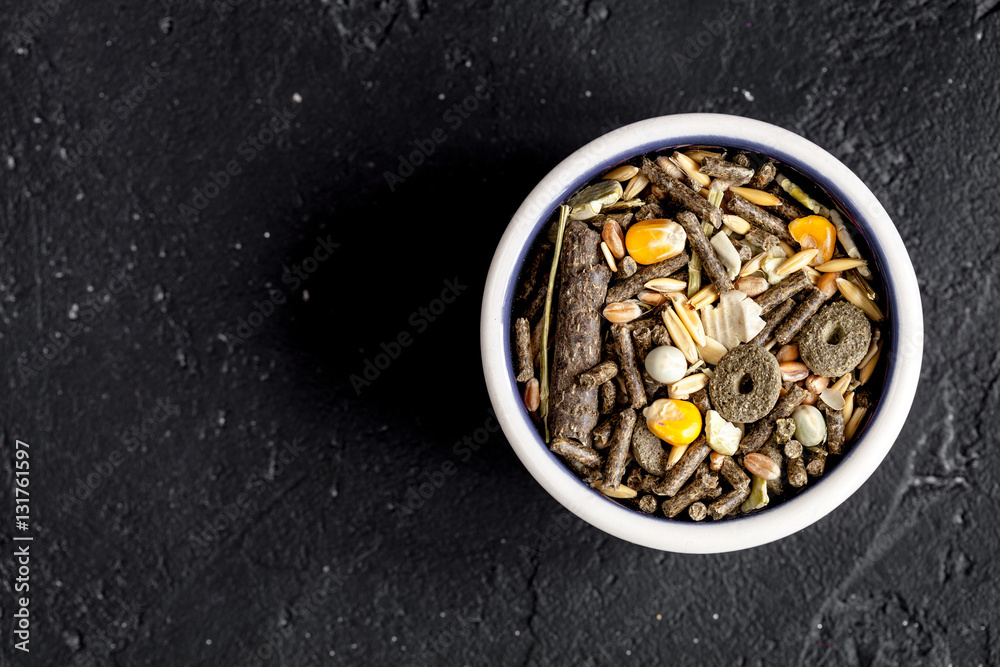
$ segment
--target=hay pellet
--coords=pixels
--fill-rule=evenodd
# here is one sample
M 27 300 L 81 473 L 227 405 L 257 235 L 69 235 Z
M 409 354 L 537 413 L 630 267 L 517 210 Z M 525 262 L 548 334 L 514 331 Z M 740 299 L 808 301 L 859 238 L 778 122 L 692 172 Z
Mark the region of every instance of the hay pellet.
M 766 314 L 778 306 L 786 302 L 793 296 L 812 285 L 808 277 L 802 271 L 798 271 L 773 286 L 754 300 L 761 308 L 762 314 Z
M 601 320 L 600 311 L 611 275 L 601 256 L 599 248 L 600 235 L 579 221 L 570 221 L 565 230 L 559 270 L 558 308 L 554 311 L 555 331 L 548 408 L 548 426 L 553 439 L 568 438 L 589 446 L 592 431 L 598 420 L 598 393 L 596 387 L 588 389 L 581 387 L 578 381 L 578 374 L 597 364 L 601 359 Z
M 703 502 L 699 501 L 689 506 L 688 511 L 689 516 L 693 521 L 698 522 L 704 520 L 708 515 L 707 507 Z
M 652 340 L 652 327 L 633 330 L 632 335 L 634 343 L 635 357 L 638 362 L 644 362 L 645 358 L 654 347 Z
M 654 514 L 657 508 L 657 500 L 655 496 L 647 494 L 640 498 L 638 506 L 641 511 L 647 514 Z
M 820 289 L 810 288 L 807 293 L 805 298 L 791 315 L 782 322 L 775 332 L 775 340 L 782 345 L 787 344 L 830 297 Z
M 518 382 L 526 382 L 534 376 L 534 371 L 532 359 L 530 341 L 531 337 L 529 319 L 521 317 L 517 319 L 515 323 L 515 334 L 518 366 L 517 379 Z
M 730 422 L 749 423 L 765 417 L 774 407 L 778 400 L 781 387 L 781 375 L 778 363 L 774 356 L 757 346 L 741 344 L 726 353 L 715 367 L 715 375 L 709 386 L 709 395 L 713 405 L 723 418 Z
M 738 254 L 741 262 L 746 263 L 753 257 L 753 252 L 750 246 L 742 241 L 741 240 L 730 237 L 730 242 L 732 243 Z
M 694 473 L 697 468 L 708 456 L 712 450 L 706 441 L 704 435 L 700 435 L 695 441 L 690 444 L 681 459 L 665 473 L 662 483 L 657 488 L 657 495 L 674 496 Z
M 580 375 L 579 379 L 582 387 L 589 389 L 607 382 L 616 376 L 618 372 L 618 368 L 614 361 L 608 360 L 600 363 Z
M 834 409 L 824 405 L 823 408 L 826 418 L 827 428 L 827 448 L 830 454 L 839 455 L 843 453 L 844 437 L 844 415 L 842 411 Z
M 803 448 L 800 442 L 796 440 L 790 440 L 784 445 L 783 452 L 787 458 L 798 458 L 802 456 Z
M 806 465 L 806 471 L 810 477 L 818 477 L 824 475 L 826 461 L 828 453 L 826 449 L 819 449 L 816 451 L 810 451 L 809 461 Z
M 735 489 L 749 488 L 750 484 L 750 479 L 742 467 L 730 456 L 725 456 L 722 465 L 720 473 L 725 480 Z
M 728 181 L 735 185 L 740 186 L 747 184 L 754 176 L 754 172 L 751 168 L 744 167 L 717 157 L 706 156 L 703 160 L 699 171 L 703 174 Z
M 624 280 L 634 275 L 638 269 L 638 266 L 634 259 L 630 256 L 626 255 L 618 264 L 618 270 L 614 276 L 619 280 Z
M 689 211 L 680 211 L 676 217 L 677 221 L 682 227 L 694 252 L 698 255 L 703 269 L 710 279 L 720 295 L 733 290 L 733 285 L 724 267 L 719 260 L 704 231 L 697 217 Z
M 797 406 L 801 404 L 808 392 L 796 385 L 790 385 L 785 395 L 779 399 L 772 411 L 765 417 L 756 422 L 741 441 L 739 451 L 740 455 L 754 452 L 761 448 L 771 436 L 779 419 L 787 419 Z
M 602 384 L 599 388 L 599 413 L 603 415 L 609 414 L 613 412 L 615 408 L 617 399 L 616 395 L 617 391 L 613 382 L 609 381 Z
M 626 485 L 630 488 L 638 492 L 642 489 L 643 474 L 641 470 L 635 466 L 631 466 L 628 470 L 628 474 L 626 476 Z
M 611 439 L 605 467 L 605 486 L 615 489 L 619 486 L 624 473 L 630 446 L 632 434 L 636 421 L 636 412 L 628 407 L 619 414 L 615 431 Z
M 658 477 L 663 475 L 667 468 L 666 464 L 668 455 L 664 449 L 662 441 L 648 429 L 645 419 L 638 419 L 632 433 L 631 450 L 637 464 L 649 473 Z
M 776 173 L 776 169 L 774 163 L 769 161 L 759 167 L 748 182 L 746 186 L 752 189 L 762 190 L 772 182 Z
M 626 279 L 610 288 L 607 293 L 607 303 L 624 301 L 633 297 L 643 290 L 646 283 L 654 279 L 668 277 L 680 269 L 686 267 L 690 259 L 687 253 L 683 253 L 663 261 L 645 266 Z
M 594 428 L 592 434 L 593 444 L 593 448 L 598 450 L 603 449 L 609 444 L 617 422 L 616 417 L 610 417 Z
M 601 458 L 597 451 L 592 448 L 581 445 L 569 439 L 562 438 L 558 438 L 553 440 L 550 446 L 550 450 L 557 455 L 561 456 L 569 461 L 573 461 L 589 468 L 596 468 L 600 466 Z
M 788 230 L 786 223 L 776 216 L 735 193 L 727 193 L 727 205 L 730 212 L 743 218 L 755 226 L 770 234 L 771 234 L 788 243 L 795 243 L 794 239 Z
M 632 408 L 641 409 L 647 404 L 647 398 L 645 393 L 643 381 L 636 362 L 632 337 L 629 329 L 618 325 L 612 325 L 611 331 L 619 364 L 619 375 L 624 381 L 625 386 Z
M 709 473 L 710 477 L 707 481 L 702 479 L 695 479 L 676 494 L 662 503 L 662 513 L 669 518 L 674 518 L 694 503 L 705 497 L 710 491 L 718 486 L 718 477 L 713 473 Z
M 647 158 L 643 158 L 642 171 L 650 180 L 658 186 L 673 200 L 686 209 L 695 213 L 704 220 L 711 223 L 714 228 L 719 229 L 722 224 L 722 210 L 713 206 L 704 198 L 697 195 L 679 181 L 670 177 L 661 169 Z
M 713 520 L 719 520 L 737 510 L 750 495 L 750 486 L 740 489 L 735 489 L 725 494 L 719 499 L 708 506 L 708 510 L 709 514 Z
M 788 479 L 789 485 L 796 488 L 800 488 L 806 485 L 808 479 L 804 457 L 800 456 L 798 457 L 790 457 L 787 459 L 786 474 Z
M 744 152 L 738 152 L 733 156 L 732 161 L 733 163 L 743 167 L 751 168 L 751 162 L 748 155 Z
M 703 388 L 698 390 L 691 395 L 690 400 L 699 410 L 703 415 L 713 408 L 712 406 L 709 395 L 707 390 Z
M 772 334 L 782 322 L 791 312 L 798 305 L 794 300 L 791 299 L 781 304 L 765 317 L 765 326 L 749 343 L 751 344 L 763 347 L 771 338 Z

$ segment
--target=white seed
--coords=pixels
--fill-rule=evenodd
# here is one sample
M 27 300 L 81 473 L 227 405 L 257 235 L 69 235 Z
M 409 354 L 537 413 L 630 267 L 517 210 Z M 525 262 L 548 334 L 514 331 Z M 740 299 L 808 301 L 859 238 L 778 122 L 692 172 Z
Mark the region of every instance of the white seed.
M 692 339 L 696 345 L 704 345 L 706 336 L 704 327 L 698 312 L 692 309 L 687 306 L 687 300 L 682 294 L 672 293 L 668 295 L 678 317 L 690 334 Z
M 823 391 L 819 395 L 820 399 L 832 409 L 840 411 L 844 409 L 846 402 L 842 393 L 831 387 Z
M 841 393 L 844 393 L 849 385 L 852 379 L 852 373 L 850 372 L 840 378 L 833 384 L 831 388 Z
M 684 180 L 684 172 L 680 168 L 669 156 L 661 155 L 655 161 L 658 167 L 659 167 L 672 178 L 679 180 Z
M 674 344 L 682 353 L 688 363 L 695 363 L 699 357 L 693 340 L 690 334 L 672 309 L 662 309 L 662 319 L 670 337 Z
M 637 492 L 629 487 L 625 484 L 621 484 L 616 488 L 608 487 L 603 483 L 595 488 L 608 497 L 619 499 L 627 499 L 637 497 Z
M 669 346 L 659 346 L 649 352 L 644 361 L 646 370 L 652 379 L 662 384 L 671 384 L 682 379 L 686 372 L 688 363 L 683 354 L 678 348 Z
M 736 215 L 728 214 L 723 214 L 723 224 L 737 234 L 745 235 L 751 230 L 751 224 L 741 217 Z
M 853 391 L 845 395 L 845 406 L 842 410 L 845 424 L 849 422 L 853 414 L 855 399 L 855 394 Z
M 609 267 L 613 273 L 617 272 L 618 268 L 614 257 L 607 243 L 602 241 L 600 245 L 603 254 Z
M 760 270 L 761 264 L 765 259 L 769 257 L 769 251 L 765 251 L 750 259 L 746 264 L 744 264 L 740 272 L 740 276 L 748 276 Z
M 707 444 L 718 454 L 730 456 L 736 453 L 742 436 L 740 429 L 726 420 L 717 412 L 713 410 L 708 410 L 705 415 L 704 430 Z
M 684 394 L 689 395 L 707 386 L 709 379 L 703 372 L 697 374 L 688 376 L 668 386 L 668 390 L 678 394 Z
M 674 445 L 672 448 L 665 465 L 669 468 L 678 462 L 687 450 L 690 445 Z
M 706 335 L 705 340 L 705 344 L 697 347 L 698 351 L 705 363 L 713 365 L 718 364 L 722 357 L 728 352 L 727 348 L 715 339 Z

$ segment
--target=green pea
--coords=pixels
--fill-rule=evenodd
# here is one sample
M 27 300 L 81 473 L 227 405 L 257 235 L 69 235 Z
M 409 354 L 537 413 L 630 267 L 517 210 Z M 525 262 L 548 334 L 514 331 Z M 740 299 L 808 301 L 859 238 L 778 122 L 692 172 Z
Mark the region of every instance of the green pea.
M 824 415 L 816 407 L 808 405 L 801 405 L 792 412 L 792 418 L 796 426 L 794 437 L 805 447 L 814 447 L 823 443 L 827 435 L 827 429 Z

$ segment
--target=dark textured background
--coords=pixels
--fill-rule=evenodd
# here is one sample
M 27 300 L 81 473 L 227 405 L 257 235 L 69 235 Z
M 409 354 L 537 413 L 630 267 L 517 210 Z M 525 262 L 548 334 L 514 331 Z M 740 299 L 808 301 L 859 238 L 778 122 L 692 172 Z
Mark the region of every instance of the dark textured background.
M 997 215 L 1000 17 L 995 0 L 723 3 L 423 1 L 164 2 L 126 3 L 7 0 L 0 9 L 0 183 L 0 350 L 7 382 L 2 395 L 2 663 L 47 665 L 244 665 L 383 664 L 1000 665 L 996 575 L 1000 366 L 995 324 L 1000 277 Z M 830 150 L 861 176 L 894 217 L 920 277 L 927 330 L 922 382 L 907 425 L 883 467 L 842 508 L 798 535 L 750 552 L 703 557 L 658 553 L 610 538 L 568 514 L 531 479 L 498 433 L 475 453 L 453 445 L 490 423 L 478 349 L 478 313 L 487 265 L 507 220 L 534 183 L 568 153 L 609 129 L 649 116 L 686 111 L 733 112 L 786 126 Z M 32 654 L 12 656 L 12 443 L 29 441 L 32 454 Z M 359 395 L 347 380 L 403 332 L 413 340 Z M 295 118 L 252 158 L 243 142 L 278 112 Z M 422 315 L 451 280 L 467 287 L 433 321 Z M 435 150 L 410 172 L 399 160 L 430 140 Z M 435 479 L 441 485 L 421 507 L 408 490 Z M 311 263 L 320 238 L 341 245 L 327 261 Z M 231 161 L 240 171 L 221 188 L 205 187 Z M 466 117 L 452 108 L 487 85 Z M 207 203 L 195 217 L 180 208 Z

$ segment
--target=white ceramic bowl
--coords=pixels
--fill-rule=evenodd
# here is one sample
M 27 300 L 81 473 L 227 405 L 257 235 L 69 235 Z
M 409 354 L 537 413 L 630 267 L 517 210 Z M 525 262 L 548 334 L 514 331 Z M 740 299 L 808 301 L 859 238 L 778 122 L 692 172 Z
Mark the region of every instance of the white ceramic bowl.
M 909 257 L 892 220 L 869 189 L 846 166 L 822 148 L 787 130 L 756 120 L 721 114 L 683 114 L 650 119 L 619 128 L 589 143 L 565 159 L 538 184 L 516 212 L 500 242 L 491 265 L 485 289 L 481 321 L 482 358 L 488 390 L 503 431 L 525 467 L 550 494 L 573 513 L 598 528 L 627 541 L 657 549 L 686 553 L 714 553 L 745 549 L 783 538 L 812 524 L 841 504 L 871 476 L 892 446 L 906 420 L 918 383 L 923 341 L 923 326 L 919 289 Z M 643 514 L 620 505 L 586 486 L 547 448 L 523 406 L 512 369 L 510 305 L 521 265 L 534 239 L 556 209 L 570 194 L 614 165 L 638 155 L 685 145 L 714 145 L 745 149 L 772 157 L 822 187 L 858 227 L 851 232 L 884 281 L 888 300 L 889 349 L 883 391 L 863 432 L 842 460 L 825 477 L 813 481 L 800 495 L 754 515 L 716 522 L 692 523 Z

